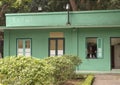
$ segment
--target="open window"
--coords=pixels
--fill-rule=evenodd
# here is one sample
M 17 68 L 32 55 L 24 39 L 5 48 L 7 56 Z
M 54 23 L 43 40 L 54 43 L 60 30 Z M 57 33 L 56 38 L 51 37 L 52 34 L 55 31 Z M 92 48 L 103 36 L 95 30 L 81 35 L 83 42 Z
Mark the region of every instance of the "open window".
M 87 58 L 102 58 L 103 57 L 102 53 L 103 55 L 102 51 L 103 51 L 102 47 L 103 49 L 102 40 L 101 38 L 91 37 L 93 38 L 87 38 L 86 40 L 87 54 Z

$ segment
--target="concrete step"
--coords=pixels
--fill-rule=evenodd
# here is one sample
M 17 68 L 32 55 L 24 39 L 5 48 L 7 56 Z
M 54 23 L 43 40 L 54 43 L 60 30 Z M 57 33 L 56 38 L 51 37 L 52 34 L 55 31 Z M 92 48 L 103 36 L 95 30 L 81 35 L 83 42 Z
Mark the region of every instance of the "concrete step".
M 95 79 L 93 83 L 93 85 L 120 85 L 120 74 L 104 74 L 100 75 L 102 74 L 97 74 L 96 76 L 95 74 Z

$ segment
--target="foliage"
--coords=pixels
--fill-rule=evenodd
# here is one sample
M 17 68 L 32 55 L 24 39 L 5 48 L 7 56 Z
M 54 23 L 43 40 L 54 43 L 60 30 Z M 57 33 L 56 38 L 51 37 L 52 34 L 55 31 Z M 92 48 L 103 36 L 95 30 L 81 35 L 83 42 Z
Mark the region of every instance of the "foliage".
M 59 85 L 63 83 L 71 77 L 73 73 L 74 75 L 75 67 L 81 63 L 81 60 L 76 56 L 72 56 L 64 55 L 64 56 L 57 57 L 59 56 L 53 57 L 49 57 L 45 59 L 38 59 L 30 57 L 20 56 L 14 57 L 7 57 L 3 59 L 0 60 L 0 83 L 4 85 L 51 85 L 49 84 Z
M 52 79 L 53 70 L 54 68 L 49 64 L 47 64 L 47 62 L 43 60 L 41 60 L 34 58 L 29 57 L 25 57 L 21 56 L 23 57 L 11 57 L 5 58 L 0 60 L 0 82 L 5 85 L 50 85 L 53 80 L 52 81 L 53 77 Z
M 47 6 L 47 10 L 50 11 L 65 11 L 66 10 L 65 7 L 68 1 L 69 0 L 46 0 L 48 1 Z
M 110 6 L 109 4 L 108 9 L 120 9 L 120 0 L 110 0 L 110 4 L 109 2 Z
M 59 56 L 61 57 L 55 56 L 57 57 L 50 57 L 45 60 L 50 64 L 53 65 L 54 69 L 55 68 L 53 72 L 54 74 L 53 73 L 54 80 L 54 84 L 56 85 L 60 85 L 70 78 L 71 78 L 72 74 L 74 74 L 75 69 L 76 65 L 80 64 L 81 62 L 81 60 L 76 56 L 70 56 L 66 55 L 68 56 L 65 55 L 63 56 Z
M 31 0 L 0 0 L 1 5 L 0 8 L 3 9 L 1 8 L 5 5 L 7 5 L 7 7 L 8 8 L 4 9 L 7 13 L 11 12 L 10 13 L 23 12 L 29 12 L 29 9 Z
M 81 62 L 82 63 L 81 59 L 77 56 L 69 55 L 65 55 L 62 57 L 66 57 L 66 58 L 71 60 L 74 65 L 74 66 L 78 66 Z
M 86 75 L 84 74 L 74 73 L 71 78 L 74 79 L 85 79 L 86 77 Z
M 92 75 L 88 75 L 84 82 L 83 81 L 82 85 L 92 85 L 94 78 L 94 76 Z
M 78 10 L 89 10 L 104 9 L 120 9 L 120 0 L 0 0 L 0 11 L 4 5 L 7 5 L 7 9 L 6 12 L 12 12 L 10 13 L 17 12 L 38 12 L 38 8 L 40 5 L 43 9 L 43 11 L 64 11 L 66 10 L 65 7 L 67 3 L 70 3 L 71 5 L 71 11 L 73 7 L 72 4 L 72 3 L 76 3 L 75 4 Z
M 68 1 L 69 0 L 32 0 L 31 7 L 30 6 L 31 12 L 38 12 L 38 10 L 39 12 L 38 7 L 42 7 L 42 11 L 46 11 L 48 12 L 52 11 L 51 12 L 59 11 L 63 11 L 67 10 L 64 8 Z
M 15 13 L 26 12 L 30 12 L 30 10 L 31 0 L 0 0 L 0 25 L 5 25 L 5 13 Z

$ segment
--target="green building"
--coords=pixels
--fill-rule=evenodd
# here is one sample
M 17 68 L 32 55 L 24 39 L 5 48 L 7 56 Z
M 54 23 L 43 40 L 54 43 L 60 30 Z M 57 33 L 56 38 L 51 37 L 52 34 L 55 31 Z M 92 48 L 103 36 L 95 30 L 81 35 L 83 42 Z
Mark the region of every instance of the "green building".
M 32 13 L 24 13 L 6 14 L 6 27 L 1 27 L 1 28 L 4 32 L 4 56 L 23 55 L 27 56 L 31 56 L 39 58 L 44 58 L 50 56 L 61 55 L 65 54 L 70 55 L 75 55 L 79 56 L 82 60 L 82 64 L 78 67 L 77 68 L 78 71 L 110 71 L 113 69 L 120 69 L 120 10 L 102 10 L 98 11 L 84 11 L 70 12 L 69 15 L 65 12 L 52 12 Z M 70 24 L 66 23 L 70 22 Z

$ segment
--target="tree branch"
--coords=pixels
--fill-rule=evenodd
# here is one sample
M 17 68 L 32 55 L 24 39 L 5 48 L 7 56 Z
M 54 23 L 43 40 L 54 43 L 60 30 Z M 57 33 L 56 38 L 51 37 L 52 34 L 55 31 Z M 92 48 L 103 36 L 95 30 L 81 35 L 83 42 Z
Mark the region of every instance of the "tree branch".
M 85 0 L 80 0 L 80 4 L 84 4 L 85 2 Z
M 97 0 L 97 4 L 99 4 L 101 1 L 102 0 Z
M 69 0 L 70 3 L 73 11 L 77 11 L 78 10 L 77 5 L 75 2 L 75 0 Z
M 8 6 L 6 3 L 5 5 L 3 5 L 1 10 L 0 13 L 0 17 L 2 17 L 4 13 Z

